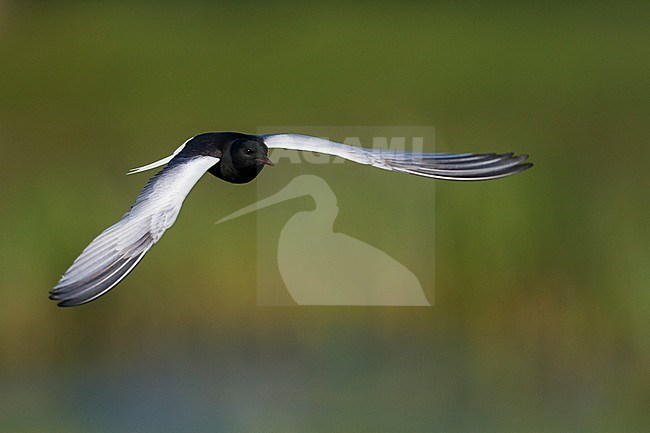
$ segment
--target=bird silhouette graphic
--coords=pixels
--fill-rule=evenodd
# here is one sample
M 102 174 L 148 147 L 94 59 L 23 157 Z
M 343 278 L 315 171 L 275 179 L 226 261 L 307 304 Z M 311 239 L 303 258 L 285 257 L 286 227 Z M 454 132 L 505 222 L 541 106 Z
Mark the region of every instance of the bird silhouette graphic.
M 313 175 L 301 175 L 292 179 L 282 190 L 271 196 L 239 210 L 221 219 L 218 224 L 285 201 L 308 195 L 314 200 L 315 210 L 301 211 L 292 216 L 281 230 L 277 251 L 278 268 L 284 284 L 294 301 L 300 305 L 361 305 L 426 306 L 431 305 L 425 296 L 418 278 L 406 267 L 380 249 L 345 234 L 334 232 L 333 226 L 338 214 L 337 198 L 328 183 L 320 177 Z
M 411 153 L 351 146 L 320 138 L 297 134 L 252 135 L 234 132 L 212 132 L 197 135 L 187 140 L 170 156 L 144 166 L 131 170 L 129 174 L 137 173 L 158 167 L 166 166 L 149 180 L 131 207 L 120 220 L 100 233 L 81 253 L 50 292 L 50 298 L 63 307 L 80 305 L 98 298 L 120 283 L 135 267 L 175 221 L 186 197 L 199 179 L 207 172 L 229 183 L 240 184 L 249 182 L 256 178 L 265 166 L 274 166 L 268 156 L 268 148 L 316 152 L 340 157 L 363 165 L 435 179 L 470 181 L 497 179 L 515 174 L 530 168 L 532 164 L 524 162 L 528 155 L 500 154 L 481 154 Z

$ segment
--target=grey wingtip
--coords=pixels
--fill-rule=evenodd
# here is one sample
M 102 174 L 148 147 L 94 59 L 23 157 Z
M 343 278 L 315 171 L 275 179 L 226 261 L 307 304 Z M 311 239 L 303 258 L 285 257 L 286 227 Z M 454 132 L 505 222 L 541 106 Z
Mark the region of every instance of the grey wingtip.
M 63 308 L 71 307 L 81 305 L 84 303 L 80 303 L 72 302 L 69 300 L 61 300 L 57 297 L 53 295 L 49 295 L 49 299 L 55 301 L 59 301 L 56 305 Z
M 440 159 L 435 158 L 429 163 L 415 165 L 399 161 L 391 161 L 391 165 L 408 173 L 450 181 L 479 181 L 492 180 L 511 176 L 524 171 L 532 167 L 532 163 L 524 162 L 529 158 L 527 154 L 516 155 L 512 153 L 505 153 L 499 154 L 493 153 L 491 154 L 469 154 L 457 157 Z
M 504 176 L 502 177 L 507 177 L 516 174 L 520 173 L 529 169 L 533 167 L 534 163 L 524 163 L 522 164 L 516 165 L 512 170 Z M 523 158 L 522 161 L 523 161 L 528 157 L 526 154 L 526 158 Z
M 81 305 L 89 301 L 83 302 L 73 302 L 72 299 L 66 299 L 63 293 L 58 292 L 56 287 L 49 292 L 49 300 L 58 301 L 57 304 L 58 307 L 71 307 Z

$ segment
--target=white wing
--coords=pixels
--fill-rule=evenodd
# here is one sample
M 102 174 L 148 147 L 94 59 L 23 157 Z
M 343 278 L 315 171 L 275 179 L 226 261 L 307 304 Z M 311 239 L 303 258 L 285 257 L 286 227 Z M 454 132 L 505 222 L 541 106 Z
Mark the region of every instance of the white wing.
M 162 166 L 168 163 L 183 149 L 187 142 L 189 142 L 193 137 L 192 137 L 187 140 L 174 151 L 170 156 L 163 158 L 159 160 L 143 166 L 131 169 L 127 173 L 127 175 L 135 174 L 155 168 Z
M 103 231 L 99 236 L 95 238 L 74 262 L 51 292 L 50 299 L 60 301 L 58 306 L 75 306 L 94 300 L 118 284 L 139 262 L 145 254 L 174 222 L 185 198 L 201 176 L 220 159 L 208 156 L 174 159 L 170 164 L 150 179 L 131 208 L 117 223 Z
M 530 168 L 532 164 L 523 162 L 527 159 L 527 155 L 516 156 L 512 153 L 502 154 L 482 154 L 410 153 L 379 149 L 371 149 L 351 146 L 315 137 L 296 134 L 272 134 L 260 136 L 269 148 L 279 148 L 314 152 L 335 155 L 362 164 L 369 165 L 391 171 L 398 171 L 425 177 L 449 180 L 488 180 L 508 176 Z

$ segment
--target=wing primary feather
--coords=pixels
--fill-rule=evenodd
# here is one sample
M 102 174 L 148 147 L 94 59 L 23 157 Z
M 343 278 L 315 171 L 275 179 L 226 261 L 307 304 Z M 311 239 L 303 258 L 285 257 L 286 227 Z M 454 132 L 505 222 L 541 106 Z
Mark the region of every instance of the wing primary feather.
M 121 264 L 128 260 L 128 258 L 148 250 L 153 244 L 151 234 L 147 233 L 127 251 L 123 251 L 118 257 L 111 260 L 109 265 L 105 265 L 88 270 L 84 277 L 73 281 L 65 282 L 60 283 L 51 293 L 54 295 L 60 295 L 74 291 L 77 293 L 81 293 L 85 290 L 89 289 L 100 283 L 111 275 L 118 271 L 122 268 Z
M 57 297 L 51 294 L 50 299 L 56 300 L 63 299 L 56 305 L 64 307 L 76 306 L 87 303 L 99 297 L 107 292 L 114 287 L 126 277 L 130 273 L 146 254 L 147 249 L 137 256 L 125 259 L 117 271 L 108 276 L 102 281 L 94 285 L 74 293 L 70 296 L 62 297 Z

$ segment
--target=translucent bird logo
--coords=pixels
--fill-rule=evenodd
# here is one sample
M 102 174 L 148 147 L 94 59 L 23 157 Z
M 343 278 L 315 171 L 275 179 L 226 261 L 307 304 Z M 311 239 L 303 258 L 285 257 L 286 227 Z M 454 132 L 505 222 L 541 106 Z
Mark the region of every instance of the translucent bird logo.
M 315 210 L 296 212 L 281 229 L 277 251 L 278 270 L 289 294 L 298 305 L 347 305 L 370 306 L 430 306 L 418 279 L 408 268 L 380 249 L 346 234 L 334 232 L 333 226 L 338 214 L 337 198 L 328 183 L 322 178 L 312 175 L 302 175 L 294 178 L 281 190 L 275 194 L 243 208 L 219 220 L 218 224 L 285 201 L 304 196 L 311 196 L 315 203 Z

